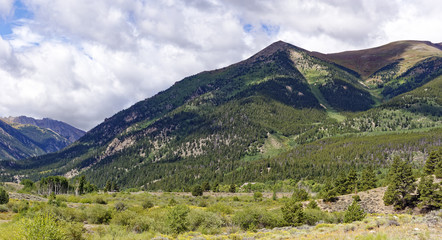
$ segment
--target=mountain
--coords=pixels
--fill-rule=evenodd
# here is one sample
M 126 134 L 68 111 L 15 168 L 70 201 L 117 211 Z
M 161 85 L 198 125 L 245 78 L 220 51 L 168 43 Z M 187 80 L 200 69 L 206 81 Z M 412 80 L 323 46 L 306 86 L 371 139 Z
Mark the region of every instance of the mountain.
M 14 117 L 2 118 L 7 122 L 11 123 L 15 123 L 25 125 L 31 125 L 36 126 L 40 128 L 49 129 L 57 133 L 61 136 L 67 139 L 72 143 L 77 140 L 85 134 L 85 132 L 70 125 L 61 121 L 50 119 L 51 118 L 35 119 L 30 117 L 22 116 Z
M 215 181 L 227 183 L 242 183 L 248 181 L 271 181 L 290 178 L 325 179 L 352 168 L 361 168 L 368 164 L 381 168 L 387 166 L 393 154 L 398 154 L 418 162 L 432 149 L 441 144 L 441 70 L 440 66 L 442 50 L 430 42 L 407 41 L 392 43 L 377 48 L 334 54 L 314 53 L 279 40 L 248 59 L 224 68 L 200 73 L 177 82 L 170 88 L 119 112 L 88 132 L 76 142 L 62 151 L 21 161 L 4 161 L 0 164 L 7 173 L 3 175 L 4 180 L 18 174 L 35 179 L 50 175 L 63 175 L 71 177 L 81 174 L 100 186 L 111 180 L 123 186 L 142 186 L 149 189 L 178 189 L 205 181 Z
M 49 119 L 36 120 L 28 117 L 22 116 L 18 117 L 0 118 L 0 159 L 6 160 L 11 159 L 22 159 L 57 151 L 62 149 L 70 144 L 84 134 L 84 132 L 62 122 Z

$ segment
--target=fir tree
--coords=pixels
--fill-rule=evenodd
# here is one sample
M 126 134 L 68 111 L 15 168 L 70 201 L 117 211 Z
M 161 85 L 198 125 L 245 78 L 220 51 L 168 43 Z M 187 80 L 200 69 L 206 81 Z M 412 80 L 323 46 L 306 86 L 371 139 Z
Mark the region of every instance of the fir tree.
M 361 176 L 360 184 L 359 188 L 361 191 L 365 191 L 371 189 L 376 188 L 376 175 L 372 167 L 370 165 L 369 167 L 363 170 Z
M 441 161 L 440 159 L 441 157 L 437 151 L 432 151 L 434 152 L 431 152 L 425 163 L 424 168 L 424 173 L 427 175 L 434 174 L 436 166 Z
M 365 218 L 366 214 L 359 204 L 358 201 L 354 200 L 353 200 L 352 204 L 349 206 L 345 212 L 344 218 L 344 222 L 346 223 L 350 223 L 355 221 L 359 221 Z
M 348 174 L 346 180 L 345 189 L 345 193 L 349 193 L 357 191 L 357 174 L 355 170 L 353 169 L 351 169 Z
M 442 194 L 441 190 L 438 190 L 438 185 L 433 183 L 433 176 L 425 176 L 427 177 L 422 177 L 417 189 L 418 194 L 420 203 L 419 204 L 420 207 L 424 207 L 430 209 L 436 209 L 441 207 L 442 205 Z
M 305 216 L 302 206 L 302 204 L 295 201 L 296 200 L 291 199 L 281 208 L 284 220 L 290 225 L 293 226 L 298 226 L 302 224 L 304 220 Z
M 402 160 L 398 157 L 395 157 L 394 159 L 388 175 L 389 183 L 387 190 L 384 195 L 383 200 L 386 205 L 393 205 L 397 209 L 403 209 L 408 206 L 412 204 L 412 198 L 411 193 L 413 193 L 416 188 L 414 184 L 415 180 L 412 171 L 411 165 Z
M 196 185 L 192 190 L 192 195 L 195 196 L 202 196 L 203 194 L 203 190 L 201 186 L 200 185 Z

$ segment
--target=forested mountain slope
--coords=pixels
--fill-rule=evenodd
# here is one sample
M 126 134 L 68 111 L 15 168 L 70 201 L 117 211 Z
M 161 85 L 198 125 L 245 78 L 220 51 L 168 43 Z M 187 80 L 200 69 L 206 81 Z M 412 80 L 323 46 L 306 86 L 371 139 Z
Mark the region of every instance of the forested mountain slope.
M 291 178 L 312 178 L 325 179 L 351 167 L 359 167 L 369 164 L 381 167 L 385 166 L 393 154 L 398 153 L 415 160 L 417 165 L 428 151 L 441 144 L 440 96 L 441 50 L 434 44 L 423 42 L 400 42 L 373 49 L 333 55 L 313 53 L 281 41 L 273 44 L 246 60 L 221 69 L 196 74 L 176 83 L 168 89 L 110 117 L 93 129 L 71 146 L 59 152 L 29 159 L 22 162 L 6 161 L 0 162 L 7 173 L 2 176 L 6 179 L 18 174 L 37 179 L 42 176 L 61 174 L 70 177 L 83 174 L 100 186 L 110 179 L 124 186 L 141 186 L 154 189 L 178 189 L 186 185 L 206 181 L 237 182 Z M 387 56 L 378 60 L 366 56 L 383 55 Z

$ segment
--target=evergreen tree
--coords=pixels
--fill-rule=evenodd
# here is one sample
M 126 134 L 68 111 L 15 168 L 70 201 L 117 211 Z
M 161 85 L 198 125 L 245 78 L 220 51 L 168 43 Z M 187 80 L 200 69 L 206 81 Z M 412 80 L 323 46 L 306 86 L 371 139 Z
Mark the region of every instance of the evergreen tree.
M 307 208 L 310 209 L 320 209 L 316 201 L 315 200 L 311 200 L 307 205 Z
M 219 192 L 219 185 L 218 181 L 216 182 L 215 183 L 212 188 L 212 191 L 215 192 Z
M 376 188 L 376 175 L 374 171 L 372 166 L 369 166 L 369 167 L 363 170 L 361 176 L 360 184 L 359 188 L 361 191 L 365 191 L 371 189 Z
M 291 199 L 281 208 L 284 220 L 290 225 L 293 226 L 298 226 L 302 224 L 305 218 L 305 215 L 302 206 L 302 204 L 295 201 L 296 200 Z
M 431 152 L 425 163 L 424 168 L 424 173 L 427 175 L 434 174 L 436 166 L 441 161 L 441 157 L 437 151 L 432 151 L 434 152 Z
M 303 201 L 308 200 L 309 196 L 306 190 L 301 188 L 295 188 L 293 193 L 292 195 L 292 199 L 296 201 Z
M 107 179 L 106 184 L 104 188 L 104 192 L 108 192 L 112 190 L 111 188 L 112 188 L 111 182 L 112 181 L 108 180 Z
M 85 176 L 80 176 L 79 181 L 78 187 L 78 191 L 77 191 L 79 195 L 82 195 L 84 192 L 85 185 L 86 183 Z
M 345 188 L 345 193 L 351 193 L 357 191 L 357 174 L 355 170 L 353 169 L 351 169 L 348 174 L 346 179 Z
M 236 192 L 236 185 L 235 184 L 231 184 L 229 188 L 229 192 L 234 193 Z
M 206 181 L 201 185 L 203 186 L 201 186 L 203 191 L 210 191 L 210 185 L 208 181 Z
M 7 192 L 2 188 L 0 188 L 0 204 L 7 204 L 9 201 L 9 196 Z
M 434 171 L 435 176 L 438 178 L 442 178 L 442 160 L 440 160 L 436 165 Z
M 334 182 L 335 189 L 336 193 L 341 194 L 345 194 L 347 191 L 347 176 L 345 174 L 341 172 L 337 177 L 335 181 Z
M 384 195 L 383 200 L 386 205 L 393 205 L 397 209 L 403 209 L 408 206 L 412 204 L 412 194 L 416 188 L 414 183 L 415 179 L 412 173 L 411 165 L 402 160 L 398 157 L 395 157 L 394 159 L 388 175 L 389 183 L 387 190 Z
M 177 205 L 169 211 L 167 218 L 169 226 L 173 233 L 176 234 L 187 231 L 187 225 L 188 225 L 186 220 L 187 216 L 190 211 L 190 209 L 185 205 Z
M 345 212 L 344 217 L 344 222 L 346 223 L 350 223 L 355 221 L 359 221 L 365 218 L 366 214 L 359 204 L 358 201 L 354 200 L 353 200 L 352 204 L 349 206 Z
M 192 195 L 195 196 L 202 196 L 203 194 L 203 190 L 201 186 L 199 185 L 195 185 L 193 189 L 192 190 Z
M 424 207 L 430 209 L 436 209 L 442 207 L 442 194 L 441 190 L 438 190 L 438 185 L 433 183 L 433 176 L 425 176 L 427 177 L 422 177 L 417 189 L 418 194 L 420 203 L 419 204 L 420 207 Z

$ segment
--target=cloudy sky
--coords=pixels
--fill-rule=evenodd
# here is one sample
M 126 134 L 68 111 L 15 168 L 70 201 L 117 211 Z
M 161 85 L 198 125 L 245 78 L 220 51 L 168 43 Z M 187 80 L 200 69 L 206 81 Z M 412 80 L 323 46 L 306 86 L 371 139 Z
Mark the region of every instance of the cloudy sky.
M 246 58 L 275 41 L 282 40 L 306 49 L 330 53 L 339 51 L 372 47 L 393 41 L 406 39 L 427 40 L 434 42 L 442 42 L 442 4 L 436 0 L 360 0 L 190 0 L 184 1 L 168 0 L 0 0 L 0 116 L 12 116 L 25 115 L 38 118 L 48 117 L 64 121 L 87 131 L 115 113 L 168 87 L 188 75 L 225 66 Z

